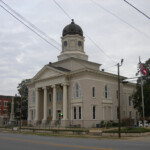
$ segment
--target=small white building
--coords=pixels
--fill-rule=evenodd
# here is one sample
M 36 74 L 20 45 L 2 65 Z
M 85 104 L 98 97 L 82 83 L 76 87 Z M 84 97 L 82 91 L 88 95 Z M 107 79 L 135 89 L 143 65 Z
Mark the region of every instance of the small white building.
M 118 109 L 118 83 L 116 75 L 99 70 L 101 65 L 97 63 L 88 61 L 88 57 L 85 53 L 84 48 L 84 38 L 82 29 L 72 20 L 71 24 L 67 25 L 63 30 L 62 37 L 62 51 L 58 58 L 57 62 L 47 64 L 33 77 L 28 85 L 29 96 L 28 109 L 28 124 L 36 125 L 39 124 L 49 124 L 54 125 L 58 123 L 62 126 L 66 127 L 73 125 L 79 125 L 82 127 L 94 127 L 102 121 L 118 121 L 117 113 Z M 136 117 L 136 111 L 133 107 L 132 101 L 131 97 L 135 89 L 135 85 L 130 83 L 131 84 L 125 84 L 121 83 L 121 118 Z M 121 77 L 122 79 L 125 77 Z

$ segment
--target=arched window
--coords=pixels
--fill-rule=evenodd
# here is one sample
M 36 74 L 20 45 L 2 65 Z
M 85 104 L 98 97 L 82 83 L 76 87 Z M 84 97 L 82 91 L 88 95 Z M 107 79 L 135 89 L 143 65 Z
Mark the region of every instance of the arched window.
M 75 83 L 74 87 L 73 85 L 73 98 L 80 98 L 81 96 L 81 91 L 80 87 L 78 83 Z
M 75 85 L 75 87 L 76 95 L 75 95 L 78 99 L 79 95 L 79 86 L 77 82 Z

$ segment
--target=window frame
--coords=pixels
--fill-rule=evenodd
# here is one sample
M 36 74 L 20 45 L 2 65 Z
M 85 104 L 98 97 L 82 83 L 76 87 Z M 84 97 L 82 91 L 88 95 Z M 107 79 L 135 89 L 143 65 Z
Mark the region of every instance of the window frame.
M 92 88 L 92 97 L 95 98 L 96 96 L 96 89 L 94 85 Z
M 81 106 L 79 106 L 79 119 L 83 118 L 81 117 L 82 113 L 81 111 L 81 109 L 82 111 Z
M 72 94 L 72 98 L 76 99 L 80 99 L 81 97 L 81 90 L 80 86 L 78 82 L 75 82 L 73 86 L 73 87 L 72 91 L 73 89 Z
M 104 95 L 105 99 L 108 99 L 108 87 L 109 86 L 105 85 L 104 90 Z
M 4 107 L 7 107 L 8 101 L 4 101 Z
M 94 105 L 93 104 L 92 111 L 93 112 L 92 115 L 93 113 L 92 118 L 95 119 L 96 119 L 96 106 Z
M 132 106 L 132 97 L 130 95 L 128 99 L 129 101 L 129 106 Z
M 129 111 L 129 118 L 132 118 L 132 111 Z
M 7 109 L 3 109 L 3 115 L 7 115 L 8 112 Z M 5 112 L 7 113 L 4 113 Z
M 56 98 L 57 102 L 60 102 L 61 100 L 62 95 L 60 91 L 57 92 L 57 97 Z
M 52 100 L 52 93 L 48 93 L 48 101 L 51 102 Z
M 76 114 L 77 114 L 76 111 L 76 106 L 74 106 L 73 109 L 73 119 L 76 120 L 77 119 Z

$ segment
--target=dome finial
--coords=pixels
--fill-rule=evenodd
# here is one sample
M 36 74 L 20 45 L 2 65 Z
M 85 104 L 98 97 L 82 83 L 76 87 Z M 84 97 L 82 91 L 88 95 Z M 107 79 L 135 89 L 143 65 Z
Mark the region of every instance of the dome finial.
M 70 19 L 72 20 L 72 23 L 74 23 L 74 19 Z

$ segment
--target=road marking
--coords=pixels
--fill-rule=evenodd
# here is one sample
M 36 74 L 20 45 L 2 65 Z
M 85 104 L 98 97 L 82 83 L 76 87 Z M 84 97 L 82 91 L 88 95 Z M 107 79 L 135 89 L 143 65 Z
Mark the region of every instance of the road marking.
M 99 150 L 113 150 L 111 149 L 103 148 L 89 147 L 85 146 L 71 145 L 60 144 L 52 143 L 43 142 L 37 141 L 26 140 L 14 138 L 4 137 L 0 137 L 0 139 L 6 140 L 17 141 L 29 143 L 41 144 L 46 145 L 56 146 L 63 147 L 68 147 L 79 148 L 84 149 Z

